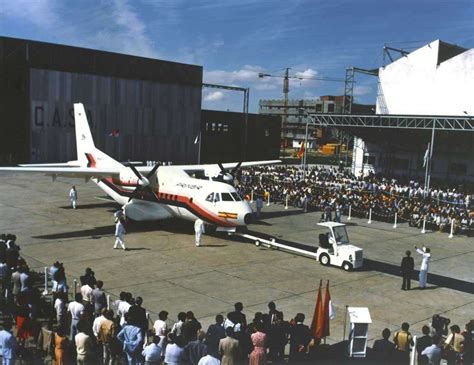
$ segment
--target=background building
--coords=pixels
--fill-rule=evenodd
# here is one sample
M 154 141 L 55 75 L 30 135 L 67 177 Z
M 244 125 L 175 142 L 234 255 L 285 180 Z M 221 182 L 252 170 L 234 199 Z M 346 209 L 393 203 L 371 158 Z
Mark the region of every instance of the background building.
M 457 116 L 470 121 L 474 119 L 474 99 L 472 95 L 474 88 L 474 49 L 467 49 L 438 40 L 405 55 L 390 64 L 379 69 L 379 89 L 377 99 L 377 115 L 401 115 L 403 119 L 412 116 Z M 432 136 L 432 130 L 412 129 L 390 129 L 358 128 L 350 131 L 355 136 L 353 160 L 353 172 L 358 174 L 370 171 L 413 178 L 423 179 L 425 172 L 423 165 L 424 155 Z M 474 181 L 474 133 L 467 128 L 465 132 L 458 128 L 446 128 L 442 130 L 435 129 L 434 136 L 431 176 L 435 179 L 461 182 Z
M 418 49 L 379 69 L 379 86 L 376 114 L 436 115 L 442 115 L 461 116 L 474 114 L 474 99 L 472 95 L 474 88 L 474 49 L 469 49 L 438 40 Z
M 198 148 L 193 142 L 200 129 L 201 110 L 202 67 L 81 48 L 4 37 L 0 37 L 0 134 L 2 138 L 0 145 L 0 163 L 33 162 L 61 162 L 76 159 L 74 131 L 73 103 L 78 102 L 84 103 L 97 147 L 119 160 L 160 160 L 187 163 L 195 162 Z
M 241 113 L 206 110 L 202 110 L 201 131 L 201 163 L 206 163 L 248 161 L 278 159 L 280 148 L 280 118 L 272 116 L 256 114 L 248 114 L 247 131 L 247 139 L 245 136 L 245 130 L 244 115 Z
M 313 100 L 289 100 L 286 107 L 284 100 L 260 100 L 259 105 L 259 114 L 280 116 L 281 119 L 286 113 L 287 117 L 287 121 L 286 125 L 282 126 L 281 135 L 281 147 L 298 148 L 305 139 L 306 124 L 312 120 L 309 115 L 316 113 L 330 113 L 339 114 L 343 113 L 344 96 L 325 95 Z M 308 148 L 316 148 L 316 144 L 320 144 L 336 138 L 337 133 L 333 133 L 329 130 L 321 128 L 317 128 L 310 124 L 308 127 Z M 375 105 L 366 105 L 353 103 L 352 108 L 352 114 L 373 114 L 375 109 Z

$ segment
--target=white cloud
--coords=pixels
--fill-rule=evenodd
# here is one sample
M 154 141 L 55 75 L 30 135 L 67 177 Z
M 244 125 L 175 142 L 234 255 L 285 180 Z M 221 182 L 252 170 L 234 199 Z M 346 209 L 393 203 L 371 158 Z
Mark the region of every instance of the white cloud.
M 0 0 L 0 17 L 8 17 L 16 19 L 23 19 L 28 21 L 35 25 L 43 27 L 49 27 L 57 23 L 58 19 L 56 15 L 56 0 L 17 0 L 13 1 L 9 0 Z
M 153 43 L 150 37 L 148 36 L 145 23 L 142 21 L 133 7 L 127 0 L 115 0 L 112 5 L 112 11 L 115 24 L 118 28 L 111 35 L 114 41 L 120 44 L 121 51 L 147 57 L 153 57 L 156 53 L 153 48 Z M 107 39 L 107 34 L 103 34 L 103 38 Z
M 254 86 L 256 90 L 265 91 L 275 90 L 279 88 L 279 85 L 277 85 L 274 83 L 272 83 L 263 81 L 255 84 L 255 86 Z M 280 87 L 281 89 L 281 84 Z
M 152 40 L 148 34 L 146 24 L 140 17 L 138 12 L 133 6 L 131 0 L 114 0 L 98 2 L 93 8 L 81 8 L 78 2 L 78 7 L 58 0 L 0 0 L 0 17 L 24 21 L 51 35 L 49 41 L 96 49 L 100 49 L 148 57 L 157 57 Z M 72 16 L 75 21 L 69 21 Z
M 314 87 L 318 85 L 318 81 L 317 81 L 313 79 L 318 77 L 318 73 L 317 71 L 310 68 L 307 69 L 303 71 L 301 71 L 295 72 L 294 77 L 299 78 L 297 79 L 292 79 L 290 82 L 292 87 Z
M 244 82 L 254 82 L 258 80 L 258 75 L 263 69 L 259 66 L 245 65 L 242 69 L 233 71 L 226 71 L 220 70 L 210 71 L 204 72 L 204 82 L 208 83 L 223 84 L 232 84 Z
M 223 92 L 221 91 L 211 91 L 213 92 L 209 92 L 204 95 L 204 101 L 208 101 L 212 102 L 216 101 L 220 101 L 226 98 Z
M 355 86 L 353 90 L 353 95 L 356 96 L 361 96 L 370 94 L 373 92 L 372 87 L 368 86 L 358 85 L 359 86 Z
M 302 79 L 307 78 L 313 78 L 317 77 L 318 73 L 318 72 L 310 68 L 303 71 L 301 71 L 295 72 L 295 77 L 302 78 Z

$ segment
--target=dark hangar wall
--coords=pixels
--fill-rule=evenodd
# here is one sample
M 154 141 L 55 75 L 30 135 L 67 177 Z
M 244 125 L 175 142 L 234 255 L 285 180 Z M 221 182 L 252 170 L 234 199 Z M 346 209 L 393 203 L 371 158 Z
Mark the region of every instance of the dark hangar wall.
M 243 113 L 206 110 L 202 110 L 201 118 L 201 163 L 234 162 L 243 160 L 248 161 L 279 159 L 281 126 L 280 125 L 281 118 L 277 116 L 273 116 L 258 114 L 248 114 L 248 133 L 247 142 L 245 145 L 245 125 Z
M 67 46 L 0 37 L 0 76 L 9 80 L 10 87 L 6 88 L 3 82 L 0 86 L 0 95 L 8 97 L 0 99 L 0 133 L 13 137 L 14 142 L 0 150 L 0 154 L 10 151 L 14 156 L 14 162 L 61 162 L 76 159 L 73 112 L 73 102 L 83 102 L 88 115 L 96 146 L 118 160 L 159 160 L 177 163 L 190 163 L 196 161 L 197 147 L 193 142 L 200 128 L 202 67 Z M 114 137 L 109 134 L 118 130 L 118 136 Z M 10 88 L 18 84 L 22 86 Z

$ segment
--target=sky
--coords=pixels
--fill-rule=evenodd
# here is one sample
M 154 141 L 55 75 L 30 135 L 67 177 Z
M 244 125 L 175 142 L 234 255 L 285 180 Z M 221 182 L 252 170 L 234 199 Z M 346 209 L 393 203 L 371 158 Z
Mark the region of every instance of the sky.
M 290 67 L 290 99 L 313 99 L 323 95 L 343 95 L 344 81 L 324 81 L 313 79 L 327 77 L 344 80 L 346 68 L 352 66 L 370 69 L 390 63 L 383 53 L 384 45 L 411 51 L 434 40 L 439 39 L 468 48 L 474 48 L 474 0 L 75 0 L 0 0 L 0 35 L 123 53 L 203 66 L 203 82 L 250 88 L 250 111 L 257 112 L 259 99 L 281 99 L 284 69 Z M 242 111 L 243 96 L 240 92 L 203 89 L 203 108 L 208 109 Z M 375 77 L 357 74 L 354 92 L 356 103 L 375 104 L 377 81 Z M 268 73 L 271 77 L 259 78 L 258 73 Z

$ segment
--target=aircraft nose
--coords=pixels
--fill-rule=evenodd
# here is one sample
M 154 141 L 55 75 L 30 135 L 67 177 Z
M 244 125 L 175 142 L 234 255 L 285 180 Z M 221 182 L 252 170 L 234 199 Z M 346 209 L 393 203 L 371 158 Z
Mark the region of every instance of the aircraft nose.
M 247 225 L 251 223 L 252 222 L 253 214 L 251 213 L 247 213 L 244 217 L 244 223 Z

